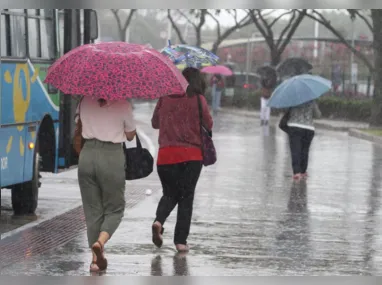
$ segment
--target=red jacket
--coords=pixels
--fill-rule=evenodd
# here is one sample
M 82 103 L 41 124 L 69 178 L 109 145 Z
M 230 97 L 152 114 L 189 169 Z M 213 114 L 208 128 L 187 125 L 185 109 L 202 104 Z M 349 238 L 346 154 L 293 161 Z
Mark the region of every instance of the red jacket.
M 176 95 L 174 96 L 168 96 L 160 98 L 156 106 L 152 119 L 152 127 L 155 129 L 159 129 L 159 144 L 160 148 L 177 146 L 184 147 L 201 147 L 200 125 L 199 118 L 199 110 L 197 96 L 189 97 L 185 95 Z M 203 111 L 203 124 L 208 130 L 212 130 L 213 125 L 213 121 L 209 111 L 208 105 L 205 97 L 201 95 L 200 97 Z

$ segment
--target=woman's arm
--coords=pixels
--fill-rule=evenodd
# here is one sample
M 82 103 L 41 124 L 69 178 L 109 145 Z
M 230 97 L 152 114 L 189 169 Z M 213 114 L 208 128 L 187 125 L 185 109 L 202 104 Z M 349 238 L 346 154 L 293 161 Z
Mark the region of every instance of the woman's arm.
M 162 101 L 161 97 L 158 101 L 153 114 L 151 122 L 152 122 L 152 127 L 155 129 L 159 129 L 160 125 L 159 115 L 159 111 L 161 107 Z
M 135 137 L 136 133 L 136 125 L 134 119 L 132 107 L 130 103 L 126 101 L 127 105 L 124 118 L 124 129 L 126 137 L 128 141 L 132 141 Z
M 201 95 L 197 95 L 199 96 L 202 107 L 203 122 L 203 126 L 209 130 L 210 131 L 212 130 L 213 126 L 213 120 L 209 110 L 209 108 L 205 97 Z
M 317 103 L 318 102 L 314 102 L 313 108 L 313 112 L 314 118 L 319 119 L 322 117 L 322 114 Z

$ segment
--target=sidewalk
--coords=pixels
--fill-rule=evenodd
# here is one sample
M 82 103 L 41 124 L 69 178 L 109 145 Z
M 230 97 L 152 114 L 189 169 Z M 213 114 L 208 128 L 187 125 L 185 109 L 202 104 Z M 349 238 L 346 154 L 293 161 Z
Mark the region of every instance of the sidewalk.
M 128 201 L 140 201 L 132 207 L 127 207 L 121 226 L 106 247 L 109 266 L 106 275 L 171 276 L 176 275 L 209 276 L 350 275 L 380 275 L 382 271 L 382 250 L 380 225 L 382 220 L 380 197 L 375 193 L 380 191 L 381 177 L 382 150 L 347 136 L 325 131 L 318 134 L 320 143 L 313 144 L 309 171 L 310 177 L 307 183 L 292 184 L 287 142 L 284 133 L 269 125 L 270 135 L 266 135 L 255 119 L 249 117 L 245 119 L 222 114 L 217 117 L 214 139 L 218 155 L 218 164 L 204 168 L 196 191 L 191 231 L 188 242 L 192 250 L 185 256 L 177 255 L 172 241 L 176 215 L 176 209 L 165 224 L 164 246 L 157 250 L 151 241 L 151 225 L 154 219 L 157 204 L 161 196 L 160 185 L 156 171 L 146 179 L 129 182 L 126 197 Z M 87 247 L 85 230 L 70 232 L 67 227 L 74 222 L 66 215 L 49 222 L 49 233 L 42 225 L 22 234 L 26 247 L 19 250 L 19 245 L 14 243 L 4 245 L 6 238 L 0 243 L 0 251 L 10 256 L 1 268 L 1 275 L 89 275 L 90 254 Z M 61 240 L 68 232 L 76 236 L 66 243 Z M 53 249 L 42 251 L 43 243 L 52 245 Z M 153 189 L 153 195 L 144 197 L 145 189 Z M 137 117 L 149 117 L 145 108 Z M 19 251 L 18 262 L 10 257 Z M 150 135 L 149 130 L 143 130 Z
M 351 121 L 332 120 L 325 119 L 315 120 L 315 126 L 322 129 L 342 131 L 346 132 L 352 129 L 362 129 L 370 127 L 368 123 Z M 253 110 L 238 109 L 232 108 L 223 108 L 221 112 L 242 116 L 260 118 L 260 112 Z M 272 115 L 271 122 L 277 124 L 280 118 Z

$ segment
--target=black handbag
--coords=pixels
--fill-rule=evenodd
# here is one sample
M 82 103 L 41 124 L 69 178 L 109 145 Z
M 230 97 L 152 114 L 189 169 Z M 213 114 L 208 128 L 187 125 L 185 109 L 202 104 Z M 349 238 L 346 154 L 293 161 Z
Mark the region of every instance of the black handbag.
M 125 157 L 126 162 L 125 167 L 125 180 L 134 180 L 144 178 L 150 175 L 153 171 L 154 163 L 154 159 L 150 153 L 147 149 L 143 148 L 140 140 L 138 134 L 136 134 L 136 142 L 137 144 L 135 148 L 126 148 L 126 144 L 124 142 L 123 146 Z
M 279 123 L 279 128 L 283 131 L 287 133 L 289 129 L 288 125 L 287 124 L 289 120 L 290 116 L 290 109 L 288 109 L 284 114 L 281 119 Z

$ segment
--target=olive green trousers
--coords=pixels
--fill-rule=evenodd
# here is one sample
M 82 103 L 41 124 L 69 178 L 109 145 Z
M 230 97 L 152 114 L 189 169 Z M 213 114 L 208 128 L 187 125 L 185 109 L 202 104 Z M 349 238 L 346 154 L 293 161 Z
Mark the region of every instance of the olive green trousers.
M 122 144 L 116 144 L 94 140 L 87 140 L 80 154 L 78 168 L 78 177 L 87 229 L 88 242 L 90 247 L 98 240 L 100 232 L 107 232 L 111 237 L 117 229 L 124 215 L 125 205 L 125 171 L 124 173 L 125 158 L 123 152 Z

